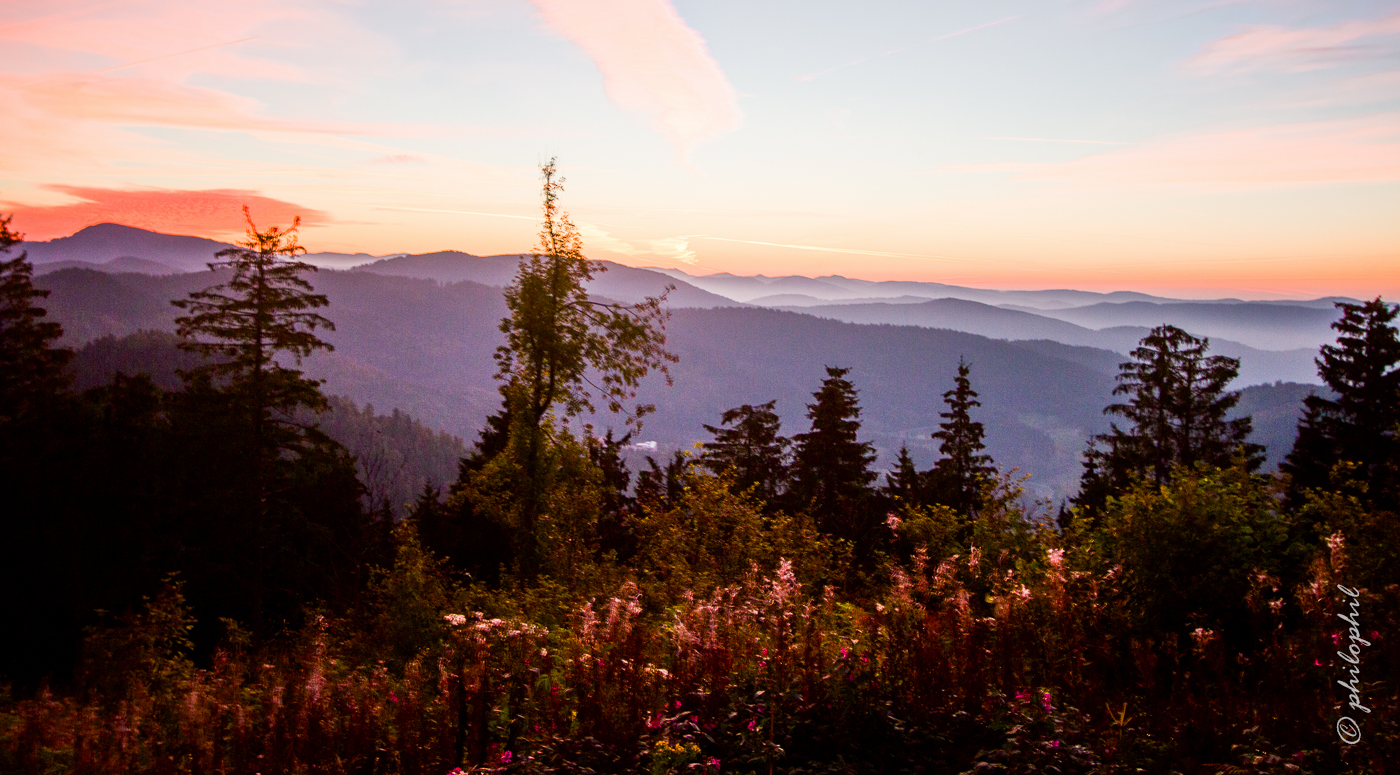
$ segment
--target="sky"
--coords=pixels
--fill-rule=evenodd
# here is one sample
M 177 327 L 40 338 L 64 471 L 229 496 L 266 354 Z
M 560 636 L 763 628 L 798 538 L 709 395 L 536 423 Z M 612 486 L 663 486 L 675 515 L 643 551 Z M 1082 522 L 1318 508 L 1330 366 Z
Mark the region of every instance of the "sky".
M 830 275 L 1014 289 L 1135 290 L 1190 298 L 1400 297 L 1400 3 L 1347 0 L 475 0 L 5 0 L 0 6 L 0 208 L 30 240 L 47 240 L 104 221 L 228 240 L 241 234 L 244 203 L 260 228 L 302 218 L 301 241 L 312 251 L 411 253 L 455 249 L 481 255 L 529 251 L 537 242 L 541 163 L 555 157 L 566 183 L 561 202 L 579 228 L 589 257 L 703 273 Z

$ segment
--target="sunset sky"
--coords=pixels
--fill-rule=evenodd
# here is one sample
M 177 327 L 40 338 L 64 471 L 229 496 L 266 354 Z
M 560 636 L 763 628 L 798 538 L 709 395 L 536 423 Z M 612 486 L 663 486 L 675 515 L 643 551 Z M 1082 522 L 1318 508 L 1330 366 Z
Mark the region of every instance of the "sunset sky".
M 239 205 L 248 203 L 261 226 L 303 217 L 302 241 L 313 251 L 388 253 L 458 249 L 478 254 L 527 251 L 536 241 L 539 163 L 555 155 L 568 184 L 562 202 L 580 228 L 590 257 L 691 271 L 923 280 L 985 287 L 1135 290 L 1194 297 L 1400 296 L 1400 3 L 1345 0 L 898 0 L 239 0 L 6 0 L 0 7 L 0 208 L 30 240 L 50 239 L 102 221 L 225 239 L 241 233 Z

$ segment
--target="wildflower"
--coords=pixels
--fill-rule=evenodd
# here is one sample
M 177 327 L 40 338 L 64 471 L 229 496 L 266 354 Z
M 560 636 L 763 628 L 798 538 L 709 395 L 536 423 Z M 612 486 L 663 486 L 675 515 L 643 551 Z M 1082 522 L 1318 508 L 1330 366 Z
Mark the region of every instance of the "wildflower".
M 394 691 L 389 692 L 389 698 L 391 702 L 397 704 L 399 701 Z
M 444 616 L 444 618 L 450 626 L 460 626 L 464 625 L 466 621 L 466 616 L 459 614 L 448 614 Z
M 1056 749 L 1060 748 L 1061 740 L 1055 740 L 1050 743 L 1050 747 Z
M 749 731 L 755 731 L 757 727 L 757 723 L 756 720 L 749 720 L 747 727 Z
M 848 658 L 849 654 L 849 650 L 844 647 L 840 649 L 840 658 L 844 660 Z
M 716 770 L 720 769 L 721 764 L 721 760 L 715 757 L 710 757 L 707 761 L 707 765 L 716 769 Z
M 1023 603 L 1029 600 L 1031 596 L 1031 592 L 1026 585 L 1022 584 L 1014 593 Z
M 1320 660 L 1316 659 L 1314 661 L 1315 666 L 1322 666 Z
M 1042 694 L 1042 706 L 1045 712 L 1049 712 L 1055 708 L 1051 703 L 1051 694 L 1047 692 Z
M 1063 549 L 1052 549 L 1047 551 L 1047 561 L 1051 567 L 1057 569 L 1062 566 L 1065 553 Z
M 886 525 L 893 530 L 898 530 L 902 522 L 899 516 L 895 512 L 891 511 L 887 513 Z
M 505 764 L 509 764 L 512 760 L 512 753 L 510 750 L 506 750 L 500 757 L 500 763 Z

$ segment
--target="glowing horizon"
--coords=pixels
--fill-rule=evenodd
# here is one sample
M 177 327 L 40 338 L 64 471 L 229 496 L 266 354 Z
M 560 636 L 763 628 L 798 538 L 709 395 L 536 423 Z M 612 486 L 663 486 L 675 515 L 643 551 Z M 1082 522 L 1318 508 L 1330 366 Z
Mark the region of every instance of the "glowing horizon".
M 591 256 L 634 266 L 672 266 L 694 274 L 842 276 L 1014 289 L 1130 290 L 1186 298 L 1400 297 L 1400 157 L 1400 13 L 1383 3 L 1143 2 L 1072 0 L 1052 8 L 1014 0 L 989 8 L 942 9 L 895 0 L 862 13 L 835 2 L 728 5 L 685 0 L 439 0 L 393 10 L 309 0 L 252 0 L 237 7 L 169 1 L 17 0 L 0 9 L 0 90 L 12 108 L 0 127 L 0 208 L 30 240 L 48 240 L 104 221 L 226 240 L 241 234 L 241 204 L 267 225 L 303 216 L 302 240 L 311 250 L 381 255 L 453 249 L 481 255 L 529 252 L 538 226 L 537 163 L 556 154 L 568 183 L 564 198 Z

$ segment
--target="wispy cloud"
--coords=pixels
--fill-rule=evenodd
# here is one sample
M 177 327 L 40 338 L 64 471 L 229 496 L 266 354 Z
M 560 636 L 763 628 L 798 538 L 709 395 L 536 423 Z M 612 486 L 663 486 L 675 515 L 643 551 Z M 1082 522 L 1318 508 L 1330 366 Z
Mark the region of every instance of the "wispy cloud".
M 1400 12 L 1379 19 L 1345 21 L 1334 25 L 1306 28 L 1290 28 L 1274 25 L 1250 26 L 1245 31 L 1212 42 L 1184 63 L 1187 70 L 1204 75 L 1230 71 L 1268 70 L 1294 72 L 1332 67 L 1346 62 L 1395 55 L 1398 49 L 1395 43 L 1365 43 L 1370 40 L 1400 35 Z
M 1066 162 L 946 165 L 945 170 L 1013 173 L 1025 177 L 1131 189 L 1147 186 L 1174 185 L 1243 188 L 1372 181 L 1400 181 L 1400 114 L 1390 114 L 1343 120 L 1275 125 L 1144 142 L 1122 150 L 1094 154 Z
M 263 195 L 256 191 L 231 189 L 194 190 L 144 189 L 116 189 L 52 185 L 44 188 L 74 199 L 66 204 L 35 207 L 13 206 L 15 224 L 33 239 L 47 239 L 70 234 L 84 227 L 104 222 L 110 222 L 169 233 L 215 236 L 243 233 L 245 225 L 241 209 L 246 204 L 258 225 L 286 225 L 299 215 L 304 226 L 314 226 L 331 222 L 329 215 L 320 211 Z
M 653 128 L 667 138 L 683 156 L 700 143 L 737 128 L 742 120 L 735 91 L 699 33 L 686 24 L 669 0 L 531 0 L 551 27 L 583 49 L 602 73 L 609 98 L 621 108 L 650 116 Z
M 939 36 L 923 42 L 891 50 L 878 54 L 856 60 L 821 71 L 796 77 L 794 80 L 802 82 L 811 81 L 819 77 L 847 68 L 913 49 L 936 42 L 952 38 L 1015 21 L 1020 16 L 1013 16 Z
M 1131 145 L 1131 143 L 1122 141 L 1114 141 L 1083 139 L 1048 138 L 1010 136 L 989 136 L 981 139 L 1019 141 L 1044 142 L 1060 143 L 1083 144 L 1116 145 Z

